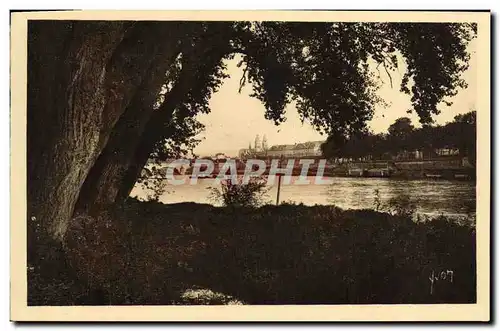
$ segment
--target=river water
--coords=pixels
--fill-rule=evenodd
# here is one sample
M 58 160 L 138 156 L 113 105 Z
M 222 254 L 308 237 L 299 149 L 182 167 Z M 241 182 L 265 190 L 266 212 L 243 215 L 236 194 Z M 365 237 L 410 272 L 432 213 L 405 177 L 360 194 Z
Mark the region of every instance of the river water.
M 280 201 L 288 201 L 307 205 L 324 204 L 332 204 L 344 209 L 375 209 L 376 189 L 382 205 L 388 203 L 390 198 L 408 196 L 416 206 L 416 213 L 424 215 L 435 216 L 441 214 L 454 217 L 467 215 L 475 212 L 476 196 L 476 186 L 474 181 L 422 180 L 408 180 L 385 178 L 345 178 L 336 177 L 328 179 L 333 183 L 326 185 L 317 185 L 313 184 L 303 185 L 281 185 L 280 196 Z M 210 199 L 210 193 L 209 188 L 217 185 L 213 179 L 198 179 L 197 185 L 181 185 L 175 186 L 167 184 L 165 193 L 158 199 L 164 203 L 192 202 L 218 204 Z M 270 203 L 276 203 L 277 187 L 277 182 L 269 188 L 266 198 Z M 148 192 L 137 185 L 130 195 L 142 199 L 146 198 Z

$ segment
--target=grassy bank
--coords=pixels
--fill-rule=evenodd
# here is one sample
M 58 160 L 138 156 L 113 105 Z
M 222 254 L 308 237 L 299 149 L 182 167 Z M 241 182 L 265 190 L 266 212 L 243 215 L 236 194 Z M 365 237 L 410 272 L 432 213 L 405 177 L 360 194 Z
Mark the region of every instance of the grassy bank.
M 45 242 L 34 223 L 30 225 L 29 266 L 29 304 L 65 305 L 70 304 L 220 304 L 229 303 L 266 304 L 451 303 L 475 302 L 475 230 L 467 225 L 460 225 L 443 218 L 417 223 L 409 219 L 369 210 L 346 211 L 330 206 L 316 206 L 288 205 L 233 209 L 191 203 L 172 205 L 131 200 L 119 211 L 98 218 L 78 217 L 72 222 L 64 247 L 35 244 Z

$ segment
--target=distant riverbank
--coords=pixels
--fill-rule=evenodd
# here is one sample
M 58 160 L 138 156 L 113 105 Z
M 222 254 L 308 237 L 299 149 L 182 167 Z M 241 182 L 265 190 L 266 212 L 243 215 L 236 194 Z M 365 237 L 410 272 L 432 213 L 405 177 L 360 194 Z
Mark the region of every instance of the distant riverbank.
M 200 176 L 204 178 L 214 178 L 220 175 L 225 171 L 228 175 L 232 170 L 223 167 L 226 162 L 231 161 L 239 176 L 248 171 L 247 162 L 252 162 L 251 170 L 261 169 L 260 174 L 266 176 L 270 174 L 272 169 L 289 169 L 292 164 L 291 175 L 296 176 L 353 177 L 384 177 L 407 179 L 420 179 L 424 178 L 454 180 L 476 180 L 475 168 L 464 158 L 453 157 L 422 160 L 385 160 L 356 162 L 356 161 L 338 163 L 316 157 L 309 159 L 285 159 L 281 160 L 273 159 L 257 159 L 253 160 L 227 159 L 197 159 L 186 162 L 193 162 L 177 174 Z M 160 173 L 166 174 L 169 163 L 165 163 L 161 167 Z M 211 171 L 207 171 L 207 166 L 204 162 L 209 162 Z M 198 168 L 192 165 L 200 161 Z M 261 162 L 261 166 L 256 166 L 257 162 Z

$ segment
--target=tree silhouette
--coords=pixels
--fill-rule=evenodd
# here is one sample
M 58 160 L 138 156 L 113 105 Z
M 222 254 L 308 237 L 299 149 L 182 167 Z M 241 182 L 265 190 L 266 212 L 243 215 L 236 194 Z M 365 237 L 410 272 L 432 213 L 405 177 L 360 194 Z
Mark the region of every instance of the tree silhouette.
M 408 65 L 400 90 L 412 96 L 412 104 L 422 123 L 430 123 L 439 103 L 446 102 L 461 88 L 466 86 L 460 75 L 467 68 L 469 57 L 465 47 L 477 31 L 474 23 L 351 23 L 329 22 L 178 22 L 29 21 L 28 33 L 28 216 L 37 218 L 53 237 L 62 239 L 75 208 L 81 213 L 96 214 L 116 205 L 127 196 L 148 159 L 152 155 L 181 153 L 200 126 L 194 119 L 197 114 L 209 112 L 208 102 L 227 76 L 225 63 L 239 53 L 244 74 L 240 81 L 240 87 L 251 83 L 253 96 L 265 105 L 264 117 L 278 124 L 285 120 L 285 107 L 294 101 L 301 118 L 308 121 L 319 131 L 328 134 L 330 141 L 341 142 L 366 130 L 366 122 L 371 119 L 375 105 L 383 101 L 377 95 L 378 82 L 369 65 L 371 60 L 389 72 L 398 68 L 397 54 L 401 54 Z M 164 151 L 165 143 L 173 149 Z

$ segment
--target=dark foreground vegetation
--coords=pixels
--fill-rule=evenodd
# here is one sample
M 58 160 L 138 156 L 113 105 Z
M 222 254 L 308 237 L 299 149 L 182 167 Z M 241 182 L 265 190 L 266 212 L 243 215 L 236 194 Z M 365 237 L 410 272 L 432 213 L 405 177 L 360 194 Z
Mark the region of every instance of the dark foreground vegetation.
M 411 97 L 411 107 L 422 125 L 431 125 L 441 103 L 451 104 L 453 96 L 467 85 L 462 77 L 470 58 L 467 46 L 477 33 L 476 23 L 447 23 L 226 21 L 222 22 L 187 21 L 183 22 L 30 20 L 28 25 L 27 128 L 27 189 L 29 304 L 145 304 L 220 303 L 237 300 L 246 303 L 365 303 L 472 302 L 475 294 L 474 230 L 439 219 L 425 224 L 413 223 L 407 218 L 369 211 L 342 211 L 332 207 L 281 206 L 216 208 L 208 205 L 185 205 L 171 206 L 127 200 L 148 160 L 163 160 L 188 156 L 198 142 L 196 137 L 204 128 L 196 116 L 211 113 L 209 102 L 228 76 L 227 61 L 236 60 L 243 71 L 238 90 L 248 85 L 256 99 L 265 107 L 265 118 L 278 125 L 286 120 L 285 111 L 293 101 L 299 117 L 327 136 L 332 154 L 349 138 L 365 132 L 377 106 L 385 103 L 378 94 L 379 82 L 369 64 L 382 65 L 389 77 L 399 69 L 398 53 L 406 60 L 399 90 Z M 390 131 L 405 140 L 408 125 L 399 125 Z M 400 145 L 397 150 L 410 150 L 408 145 Z
M 395 216 L 370 210 L 344 210 L 331 206 L 280 205 L 257 208 L 234 208 L 188 203 L 173 205 L 129 200 L 120 210 L 97 218 L 78 216 L 72 220 L 62 246 L 45 236 L 35 220 L 30 221 L 28 243 L 28 305 L 217 304 L 239 303 L 252 304 L 308 304 L 471 303 L 476 301 L 475 232 L 473 227 L 456 223 L 443 217 L 424 222 L 414 222 L 409 217 Z

